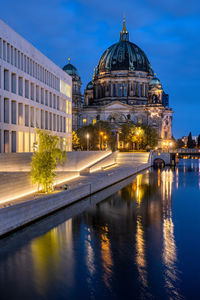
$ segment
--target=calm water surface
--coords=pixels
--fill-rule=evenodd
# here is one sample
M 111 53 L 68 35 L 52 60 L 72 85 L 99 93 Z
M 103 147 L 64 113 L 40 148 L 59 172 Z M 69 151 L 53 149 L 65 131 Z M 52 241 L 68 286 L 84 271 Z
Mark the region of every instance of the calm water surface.
M 180 163 L 179 167 L 174 170 L 168 169 L 147 172 L 136 177 L 125 181 L 64 210 L 11 235 L 0 241 L 0 299 L 73 299 L 188 299 L 200 299 L 200 160 L 187 160 Z

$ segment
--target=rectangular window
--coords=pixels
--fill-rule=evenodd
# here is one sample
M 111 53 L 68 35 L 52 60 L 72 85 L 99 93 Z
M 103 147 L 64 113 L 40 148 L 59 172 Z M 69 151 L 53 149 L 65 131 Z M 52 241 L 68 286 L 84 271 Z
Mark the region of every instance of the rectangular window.
M 4 152 L 7 153 L 9 152 L 9 132 L 10 131 L 6 130 L 4 132 Z
M 41 129 L 44 129 L 44 112 L 45 111 L 41 110 Z
M 11 150 L 14 154 L 16 151 L 16 131 L 12 131 L 12 133 L 11 137 L 12 141 L 11 140 L 12 144 L 12 149 Z
M 53 114 L 53 130 L 56 131 L 56 116 L 57 115 Z
M 23 79 L 24 78 L 20 77 L 18 79 L 18 94 L 21 96 L 23 96 Z
M 58 95 L 57 98 L 57 110 L 61 109 L 60 108 L 60 101 L 58 100 L 60 100 Z
M 57 114 L 57 132 L 59 132 L 59 116 Z
M 45 89 L 41 88 L 41 104 L 44 104 L 44 90 Z
M 36 89 L 36 102 L 40 103 L 39 102 L 39 86 L 37 84 Z
M 18 125 L 23 126 L 23 104 L 22 103 L 18 103 Z
M 49 113 L 49 130 L 52 130 L 52 113 Z
M 7 62 L 10 63 L 10 44 L 7 44 Z
M 29 98 L 29 81 L 27 80 L 25 80 L 25 97 L 28 98 Z
M 15 93 L 16 95 L 16 74 L 14 73 L 12 73 L 11 78 L 11 89 L 12 93 Z
M 49 106 L 52 107 L 52 93 L 50 91 L 49 98 Z
M 27 126 L 28 128 L 29 124 L 29 106 L 27 105 L 25 105 L 25 126 Z
M 56 104 L 56 95 L 54 93 L 53 98 L 53 107 L 55 110 L 57 105 Z
M 45 105 L 48 106 L 48 92 L 49 91 L 45 90 Z
M 4 122 L 9 124 L 9 99 L 5 98 L 4 101 Z
M 25 150 L 24 148 L 25 152 L 29 152 L 29 132 L 25 132 L 24 134 L 25 146 Z
M 16 101 L 12 100 L 11 103 L 11 122 L 12 124 L 16 124 Z
M 5 69 L 4 70 L 4 90 L 10 91 L 9 90 L 9 71 Z
M 18 134 L 18 152 L 23 152 L 24 150 L 24 140 L 23 135 L 24 137 L 23 132 L 19 131 Z
M 34 128 L 34 107 L 31 107 L 30 110 L 30 126 Z
M 39 128 L 39 110 L 40 109 L 36 108 L 36 127 Z
M 31 100 L 35 101 L 34 100 L 34 83 L 31 83 Z
M 48 130 L 48 113 L 49 112 L 45 111 L 45 129 Z

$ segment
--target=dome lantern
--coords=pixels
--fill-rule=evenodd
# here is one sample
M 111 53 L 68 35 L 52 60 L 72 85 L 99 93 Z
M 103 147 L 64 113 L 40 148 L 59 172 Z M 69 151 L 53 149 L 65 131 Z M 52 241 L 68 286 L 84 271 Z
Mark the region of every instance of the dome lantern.
M 129 33 L 126 28 L 125 17 L 123 20 L 123 27 L 121 32 L 120 33 L 120 41 L 129 41 Z

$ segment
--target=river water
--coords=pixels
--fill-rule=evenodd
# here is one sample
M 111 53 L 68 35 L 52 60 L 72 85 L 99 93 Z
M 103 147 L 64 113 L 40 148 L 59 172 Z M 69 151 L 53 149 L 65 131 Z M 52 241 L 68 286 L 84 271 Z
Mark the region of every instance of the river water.
M 124 181 L 40 221 L 5 238 L 0 241 L 0 299 L 24 299 L 28 300 L 47 299 L 137 299 L 200 299 L 200 160 L 182 160 L 176 169 L 151 170 Z

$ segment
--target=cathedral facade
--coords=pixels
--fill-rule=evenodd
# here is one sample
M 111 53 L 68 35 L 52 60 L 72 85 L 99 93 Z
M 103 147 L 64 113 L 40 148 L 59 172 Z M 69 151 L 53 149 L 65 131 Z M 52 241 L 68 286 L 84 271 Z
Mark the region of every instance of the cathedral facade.
M 159 148 L 171 140 L 172 117 L 173 112 L 169 105 L 168 95 L 164 92 L 160 81 L 155 75 L 147 57 L 143 51 L 136 45 L 129 41 L 129 34 L 126 28 L 125 20 L 124 20 L 119 42 L 109 47 L 102 55 L 97 66 L 94 71 L 93 80 L 89 82 L 84 92 L 84 96 L 81 95 L 81 80 L 77 70 L 70 62 L 62 69 L 72 76 L 72 83 L 73 87 L 72 96 L 73 130 L 76 130 L 82 126 L 95 123 L 100 120 L 109 122 L 113 131 L 115 132 L 118 142 L 118 147 L 122 146 L 119 141 L 120 128 L 122 124 L 127 123 L 144 124 L 152 126 L 158 132 L 159 138 Z

